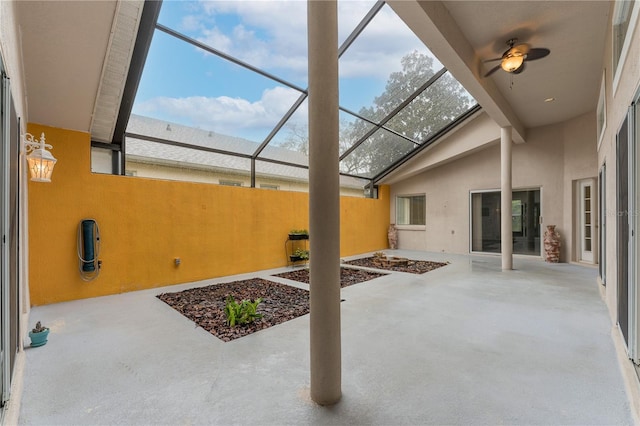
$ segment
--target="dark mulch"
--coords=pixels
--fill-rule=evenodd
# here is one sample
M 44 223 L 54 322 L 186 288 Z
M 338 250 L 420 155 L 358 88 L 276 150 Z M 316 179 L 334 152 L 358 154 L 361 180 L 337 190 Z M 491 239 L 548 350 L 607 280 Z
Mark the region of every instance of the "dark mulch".
M 385 273 L 380 273 L 372 272 L 351 268 L 341 268 L 340 279 L 341 287 L 345 287 L 367 281 L 386 275 Z M 301 269 L 273 275 L 275 276 L 284 278 L 309 284 L 310 281 L 309 276 L 309 270 L 305 268 L 306 269 Z
M 429 261 L 409 260 L 408 265 L 398 265 L 382 266 L 378 265 L 373 262 L 374 258 L 373 256 L 369 257 L 363 258 L 345 262 L 347 264 L 357 266 L 401 272 L 405 272 L 417 274 L 422 274 L 447 265 L 450 263 L 448 262 L 439 262 Z
M 156 296 L 161 300 L 211 334 L 226 342 L 307 314 L 309 310 L 309 291 L 259 278 L 243 280 L 190 289 L 174 293 L 164 293 Z M 263 298 L 257 310 L 263 317 L 249 324 L 231 327 L 227 324 L 224 312 L 225 302 L 228 295 L 232 295 L 236 301 L 250 299 Z M 373 257 L 346 262 L 349 264 L 373 268 L 421 274 L 448 264 L 439 262 L 421 261 L 410 261 L 407 266 L 395 266 L 383 268 L 372 263 Z M 350 268 L 341 268 L 341 288 L 377 278 L 386 274 Z M 309 270 L 305 268 L 274 275 L 309 284 Z
M 218 284 L 205 287 L 195 288 L 174 293 L 164 293 L 156 296 L 161 300 L 213 335 L 226 342 L 307 314 L 309 310 L 309 292 L 306 290 L 257 278 Z M 227 295 L 232 295 L 237 302 L 246 299 L 254 300 L 258 298 L 264 299 L 258 306 L 257 313 L 262 313 L 263 317 L 249 324 L 232 327 L 227 325 L 224 310 Z

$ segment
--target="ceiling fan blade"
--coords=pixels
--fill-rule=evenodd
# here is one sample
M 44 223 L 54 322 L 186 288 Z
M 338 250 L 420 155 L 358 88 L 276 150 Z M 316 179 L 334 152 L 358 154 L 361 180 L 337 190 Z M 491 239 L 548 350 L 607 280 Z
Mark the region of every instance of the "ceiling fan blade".
M 523 62 L 521 66 L 512 72 L 512 74 L 519 74 L 523 72 L 525 68 L 525 63 Z
M 502 59 L 502 57 L 498 57 L 500 58 L 495 58 L 482 61 L 485 63 L 497 61 Z
M 526 60 L 535 60 L 543 58 L 550 54 L 550 50 L 546 48 L 533 48 L 531 49 L 530 49 L 527 55 Z
M 497 65 L 485 74 L 484 77 L 488 77 L 489 76 L 501 68 L 501 65 Z

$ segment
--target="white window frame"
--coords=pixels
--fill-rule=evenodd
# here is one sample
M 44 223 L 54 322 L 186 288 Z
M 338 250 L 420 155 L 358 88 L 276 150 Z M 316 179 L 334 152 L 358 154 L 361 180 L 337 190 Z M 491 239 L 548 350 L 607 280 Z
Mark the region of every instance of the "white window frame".
M 242 187 L 243 185 L 244 184 L 240 181 L 236 181 L 223 179 L 220 179 L 219 182 L 220 185 L 238 187 Z
M 598 137 L 597 150 L 599 151 L 605 133 L 606 127 L 606 118 L 607 114 L 606 107 L 606 75 L 604 69 L 603 71 L 598 102 L 596 111 L 597 127 L 597 133 Z
M 617 0 L 614 7 L 612 18 L 612 67 L 614 71 L 613 84 L 613 95 L 615 96 L 626 60 L 630 48 L 632 36 L 635 29 L 640 8 L 640 1 L 633 1 L 631 6 L 629 23 L 624 35 L 624 39 L 620 53 L 620 57 L 616 58 L 616 50 L 615 46 L 616 32 L 616 22 L 619 22 L 625 10 L 623 6 L 626 1 Z
M 258 186 L 262 189 L 277 190 L 281 189 L 280 188 L 280 186 L 275 184 L 270 184 L 262 183 Z
M 426 193 L 416 193 L 414 194 L 402 194 L 396 195 L 395 206 L 395 224 L 397 229 L 410 230 L 426 230 Z M 400 199 L 411 199 L 415 197 L 424 197 L 424 214 L 425 224 L 400 224 L 398 218 L 398 204 Z
M 599 226 L 598 233 L 599 237 L 598 244 L 598 259 L 601 283 L 606 286 L 606 261 L 607 247 L 606 243 L 607 223 L 606 187 L 606 162 L 604 162 L 600 168 L 598 180 L 598 199 L 599 221 Z
M 591 178 L 578 181 L 577 195 L 578 197 L 578 215 L 576 222 L 579 228 L 578 233 L 579 240 L 576 249 L 576 254 L 579 261 L 594 264 L 596 257 L 597 238 L 596 235 L 597 219 L 595 206 L 597 205 L 596 200 L 597 195 L 596 190 L 595 180 Z M 590 222 L 591 223 L 587 224 L 585 218 L 586 211 L 585 202 L 585 195 L 586 187 L 589 187 L 590 194 L 589 198 L 590 208 L 589 206 Z M 588 224 L 590 236 L 586 236 L 585 228 Z M 590 249 L 586 248 L 586 241 L 587 237 L 590 242 Z
M 637 257 L 640 252 L 640 241 L 637 237 L 637 231 L 640 227 L 640 214 L 629 214 L 629 273 L 628 304 L 629 308 L 628 323 L 628 355 L 636 364 L 640 364 L 640 284 L 637 279 L 640 274 L 640 262 Z M 629 172 L 628 176 L 630 185 L 628 190 L 629 202 L 628 208 L 630 212 L 637 212 L 640 207 L 640 168 L 637 163 L 640 159 L 640 149 L 637 148 L 637 144 L 640 139 L 640 88 L 636 93 L 628 114 L 629 132 Z

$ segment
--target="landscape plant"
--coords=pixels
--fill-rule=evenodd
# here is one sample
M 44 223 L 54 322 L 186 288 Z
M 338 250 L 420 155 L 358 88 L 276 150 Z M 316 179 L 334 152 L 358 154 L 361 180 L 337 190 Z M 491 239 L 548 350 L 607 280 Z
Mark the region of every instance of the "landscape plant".
M 306 260 L 309 259 L 309 251 L 304 249 L 298 248 L 293 252 L 293 256 L 298 258 Z
M 227 324 L 232 327 L 239 325 L 249 324 L 255 320 L 263 317 L 263 315 L 257 312 L 258 305 L 262 302 L 262 298 L 257 298 L 252 302 L 248 299 L 243 299 L 240 303 L 236 302 L 232 295 L 228 295 L 226 301 L 224 310 L 227 320 Z
M 292 234 L 307 235 L 308 235 L 308 230 L 306 229 L 293 229 L 288 233 Z
M 32 330 L 32 333 L 40 333 L 44 331 L 48 330 L 48 328 L 42 325 L 40 321 L 38 321 L 35 326 Z

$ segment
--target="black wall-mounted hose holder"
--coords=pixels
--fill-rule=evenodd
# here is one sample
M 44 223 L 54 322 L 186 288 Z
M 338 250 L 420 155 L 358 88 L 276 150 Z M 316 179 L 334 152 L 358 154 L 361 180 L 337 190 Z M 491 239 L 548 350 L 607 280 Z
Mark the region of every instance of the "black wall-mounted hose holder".
M 98 258 L 100 250 L 100 234 L 97 222 L 93 219 L 83 219 L 78 226 L 77 239 L 77 253 L 79 261 L 79 270 L 81 278 L 85 281 L 90 281 L 94 279 L 98 276 L 102 263 Z

